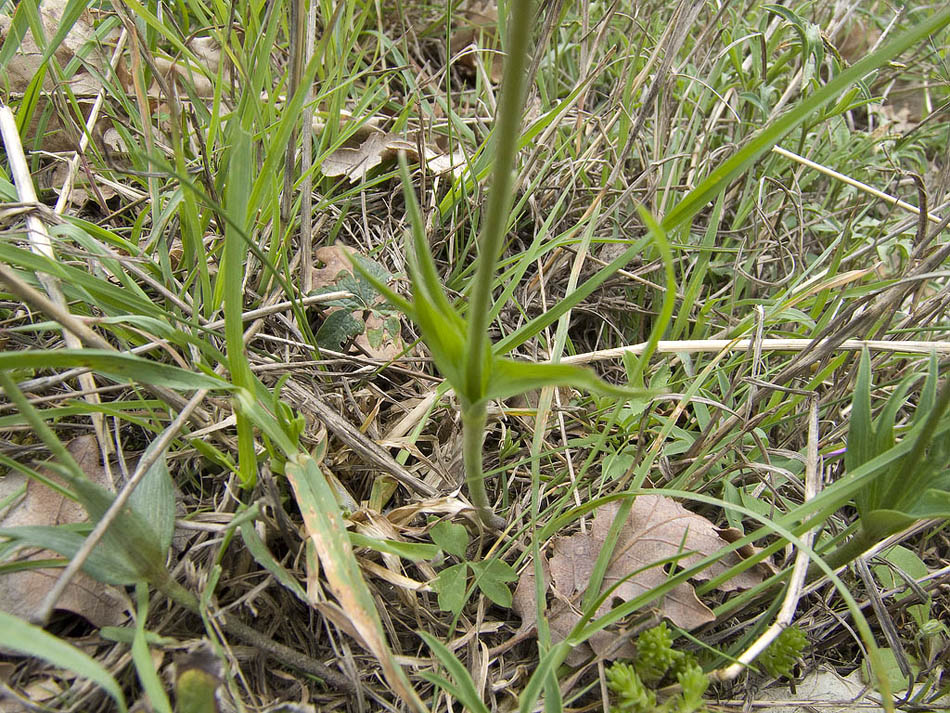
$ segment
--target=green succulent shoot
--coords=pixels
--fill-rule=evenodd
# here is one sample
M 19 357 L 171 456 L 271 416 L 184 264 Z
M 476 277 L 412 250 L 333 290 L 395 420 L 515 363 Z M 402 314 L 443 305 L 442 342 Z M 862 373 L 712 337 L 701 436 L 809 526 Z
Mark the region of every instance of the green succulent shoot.
M 705 710 L 703 696 L 709 684 L 708 678 L 691 653 L 674 650 L 673 637 L 665 622 L 641 633 L 638 638 L 636 659 L 632 664 L 617 662 L 606 670 L 607 687 L 614 695 L 615 704 L 611 708 L 611 713 L 694 713 Z M 665 677 L 675 678 L 680 687 L 679 693 L 668 698 L 659 706 L 654 689 Z
M 757 657 L 756 662 L 772 677 L 790 677 L 793 666 L 801 656 L 807 643 L 807 636 L 797 626 L 791 626 L 781 631 L 777 638 Z

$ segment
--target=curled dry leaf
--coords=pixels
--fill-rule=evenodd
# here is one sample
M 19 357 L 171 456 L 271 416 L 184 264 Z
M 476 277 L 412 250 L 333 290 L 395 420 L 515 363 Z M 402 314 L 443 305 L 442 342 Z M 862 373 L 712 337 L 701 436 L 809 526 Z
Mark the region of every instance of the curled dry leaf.
M 85 522 L 88 518 L 82 506 L 51 489 L 23 475 L 11 472 L 0 479 L 0 500 L 26 486 L 25 495 L 0 514 L 0 525 L 6 528 L 22 526 L 53 526 Z M 78 572 L 57 603 L 57 609 L 68 611 L 83 617 L 97 627 L 118 625 L 126 619 L 124 601 L 115 589 L 95 580 L 83 573 Z M 28 620 L 56 581 L 62 570 L 57 568 L 15 570 L 0 576 L 0 609 Z M 77 438 L 69 444 L 68 449 L 89 479 L 104 487 L 112 489 L 99 457 L 100 453 L 95 436 L 90 435 Z M 60 559 L 58 554 L 45 551 L 24 552 L 20 561 Z
M 677 567 L 685 569 L 728 545 L 712 522 L 664 496 L 639 495 L 634 502 L 628 520 L 619 537 L 602 583 L 602 592 L 617 586 L 595 613 L 594 618 L 604 615 L 619 602 L 628 601 L 665 583 L 668 577 L 662 562 L 681 553 L 689 553 L 677 559 Z M 554 643 L 564 640 L 581 618 L 580 603 L 588 585 L 595 564 L 619 508 L 619 503 L 610 503 L 597 510 L 589 531 L 555 540 L 552 556 L 542 561 L 546 589 L 550 589 L 554 597 L 548 605 L 548 621 Z M 715 620 L 712 611 L 700 601 L 690 583 L 681 583 L 652 605 L 677 626 L 689 630 Z M 620 633 L 603 630 L 594 635 L 583 645 L 573 649 L 567 660 L 572 666 L 581 663 L 593 653 L 608 659 L 631 657 L 634 653 L 632 646 Z M 534 565 L 530 564 L 523 572 L 514 596 L 513 609 L 522 619 L 526 629 L 535 621 L 537 608 Z M 718 587 L 725 592 L 749 588 L 761 582 L 763 577 L 757 570 L 749 569 Z M 735 553 L 729 553 L 696 576 L 696 580 L 709 580 L 741 561 Z
M 492 52 L 489 61 L 485 61 L 485 48 L 497 44 L 498 26 L 498 15 L 497 2 L 493 0 L 471 0 L 463 10 L 462 19 L 450 39 L 450 55 L 458 56 L 457 65 L 467 75 L 474 76 L 478 70 L 479 60 L 486 65 L 486 72 L 491 82 L 496 85 L 501 82 L 503 74 L 503 58 L 500 52 Z
M 370 120 L 354 130 L 344 144 L 324 157 L 321 162 L 321 170 L 326 177 L 344 176 L 352 183 L 363 181 L 369 171 L 385 162 L 394 161 L 400 151 L 405 151 L 411 161 L 424 160 L 429 171 L 436 174 L 460 171 L 465 165 L 465 156 L 459 152 L 448 154 L 425 145 L 420 149 L 420 144 L 393 133 L 389 133 L 378 128 L 378 122 Z M 315 134 L 325 129 L 324 118 L 314 118 L 313 129 Z
M 380 131 L 372 133 L 356 145 L 343 145 L 324 158 L 321 165 L 324 175 L 329 177 L 344 176 L 353 183 L 364 179 L 368 171 L 386 161 L 395 160 L 399 151 L 415 152 L 415 145 L 393 134 Z

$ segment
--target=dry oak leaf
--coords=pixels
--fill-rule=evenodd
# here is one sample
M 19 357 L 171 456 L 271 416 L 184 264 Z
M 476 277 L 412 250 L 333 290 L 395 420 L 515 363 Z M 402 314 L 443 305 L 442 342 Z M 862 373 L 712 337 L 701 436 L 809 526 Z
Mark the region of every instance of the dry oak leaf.
M 345 176 L 351 183 L 363 180 L 368 172 L 385 161 L 395 159 L 399 151 L 415 152 L 416 148 L 414 144 L 394 134 L 379 131 L 372 133 L 356 145 L 343 145 L 324 158 L 321 164 L 323 174 L 328 177 Z
M 355 129 L 343 145 L 328 154 L 321 160 L 321 172 L 328 177 L 344 176 L 349 182 L 354 183 L 364 180 L 369 171 L 385 162 L 396 160 L 400 151 L 405 151 L 410 161 L 420 161 L 420 145 L 401 136 L 378 129 L 377 122 L 371 119 Z M 437 174 L 452 172 L 456 174 L 466 167 L 465 154 L 459 151 L 450 154 L 434 149 L 429 146 L 423 146 L 421 156 L 430 172 Z M 322 131 L 325 127 L 322 117 L 314 120 L 314 132 Z
M 0 525 L 10 528 L 20 526 L 51 526 L 85 522 L 89 518 L 82 506 L 38 482 L 18 473 L 11 472 L 0 478 L 0 501 L 26 484 L 25 495 L 0 514 Z M 127 617 L 124 601 L 116 589 L 96 581 L 81 571 L 75 576 L 58 601 L 55 609 L 68 611 L 83 617 L 95 626 L 100 627 L 121 624 Z M 0 576 L 0 609 L 23 618 L 32 616 L 62 572 L 61 568 L 15 570 Z M 100 459 L 100 450 L 95 436 L 87 435 L 75 439 L 68 445 L 68 449 L 89 479 L 102 486 L 111 489 L 111 484 Z M 25 561 L 40 559 L 61 559 L 59 555 L 43 550 L 38 552 L 34 550 L 23 550 Z
M 618 585 L 595 613 L 595 618 L 608 613 L 617 601 L 626 602 L 665 583 L 668 577 L 661 562 L 684 552 L 675 565 L 683 570 L 729 545 L 712 522 L 665 496 L 639 495 L 634 501 L 628 520 L 619 537 L 602 583 L 602 592 Z M 581 618 L 580 603 L 588 585 L 594 566 L 619 508 L 615 501 L 598 509 L 591 523 L 591 531 L 555 540 L 551 557 L 542 562 L 542 570 L 554 596 L 546 614 L 554 643 L 564 640 Z M 699 600 L 692 586 L 684 581 L 651 605 L 677 626 L 689 630 L 715 620 L 713 612 Z M 594 653 L 605 658 L 625 658 L 633 655 L 632 645 L 621 634 L 604 630 L 594 635 L 583 645 L 573 649 L 567 660 L 572 666 L 581 663 Z M 513 608 L 528 628 L 536 618 L 535 577 L 533 564 L 524 569 L 514 596 Z M 749 588 L 761 582 L 762 575 L 750 568 L 718 587 L 725 592 Z M 739 562 L 741 558 L 732 551 L 695 576 L 696 580 L 710 580 Z
M 355 337 L 355 344 L 372 358 L 388 362 L 398 357 L 405 350 L 400 334 L 390 333 L 384 319 L 374 312 L 367 312 L 361 316 L 364 324 L 363 332 Z M 342 273 L 353 275 L 352 262 L 347 258 L 347 254 L 354 256 L 359 255 L 354 249 L 341 245 L 319 247 L 315 252 L 315 262 L 322 267 L 312 268 L 312 285 L 315 290 L 338 287 Z M 379 341 L 374 345 L 369 336 L 376 329 L 380 336 Z M 327 315 L 342 308 L 332 306 L 325 311 Z M 385 299 L 380 295 L 376 299 L 376 304 L 380 305 L 385 303 Z

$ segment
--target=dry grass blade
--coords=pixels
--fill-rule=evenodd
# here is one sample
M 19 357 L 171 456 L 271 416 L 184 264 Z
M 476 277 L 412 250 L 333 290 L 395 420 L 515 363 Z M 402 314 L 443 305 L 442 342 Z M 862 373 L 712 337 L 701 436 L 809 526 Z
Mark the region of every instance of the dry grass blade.
M 303 517 L 308 536 L 314 544 L 331 590 L 364 643 L 380 663 L 385 678 L 396 694 L 417 713 L 423 713 L 427 710 L 389 649 L 374 601 L 361 574 L 348 540 L 346 529 L 335 498 L 315 460 L 308 455 L 301 454 L 293 461 L 288 461 L 286 470 Z

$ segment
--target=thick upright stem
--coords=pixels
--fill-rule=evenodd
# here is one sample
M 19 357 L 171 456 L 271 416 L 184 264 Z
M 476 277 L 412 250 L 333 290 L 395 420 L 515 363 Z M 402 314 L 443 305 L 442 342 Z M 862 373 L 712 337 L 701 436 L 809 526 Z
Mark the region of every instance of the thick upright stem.
M 487 494 L 483 469 L 483 455 L 484 433 L 487 420 L 487 411 L 485 402 L 474 405 L 467 405 L 462 407 L 463 439 L 463 457 L 466 480 L 469 494 L 481 522 L 487 529 L 500 530 L 505 526 L 505 520 L 494 513 Z
M 853 537 L 822 558 L 833 571 L 848 564 L 860 556 L 876 544 L 880 540 L 868 536 L 863 530 L 859 530 Z M 810 565 L 806 581 L 811 581 L 820 577 L 824 572 L 813 563 Z
M 511 0 L 509 7 L 506 55 L 501 93 L 496 116 L 493 152 L 494 170 L 478 244 L 477 266 L 469 301 L 467 341 L 469 348 L 464 376 L 467 394 L 475 398 L 482 392 L 487 348 L 491 293 L 498 256 L 502 249 L 508 217 L 513 198 L 514 182 L 513 172 L 521 130 L 528 48 L 531 35 L 532 0 Z

